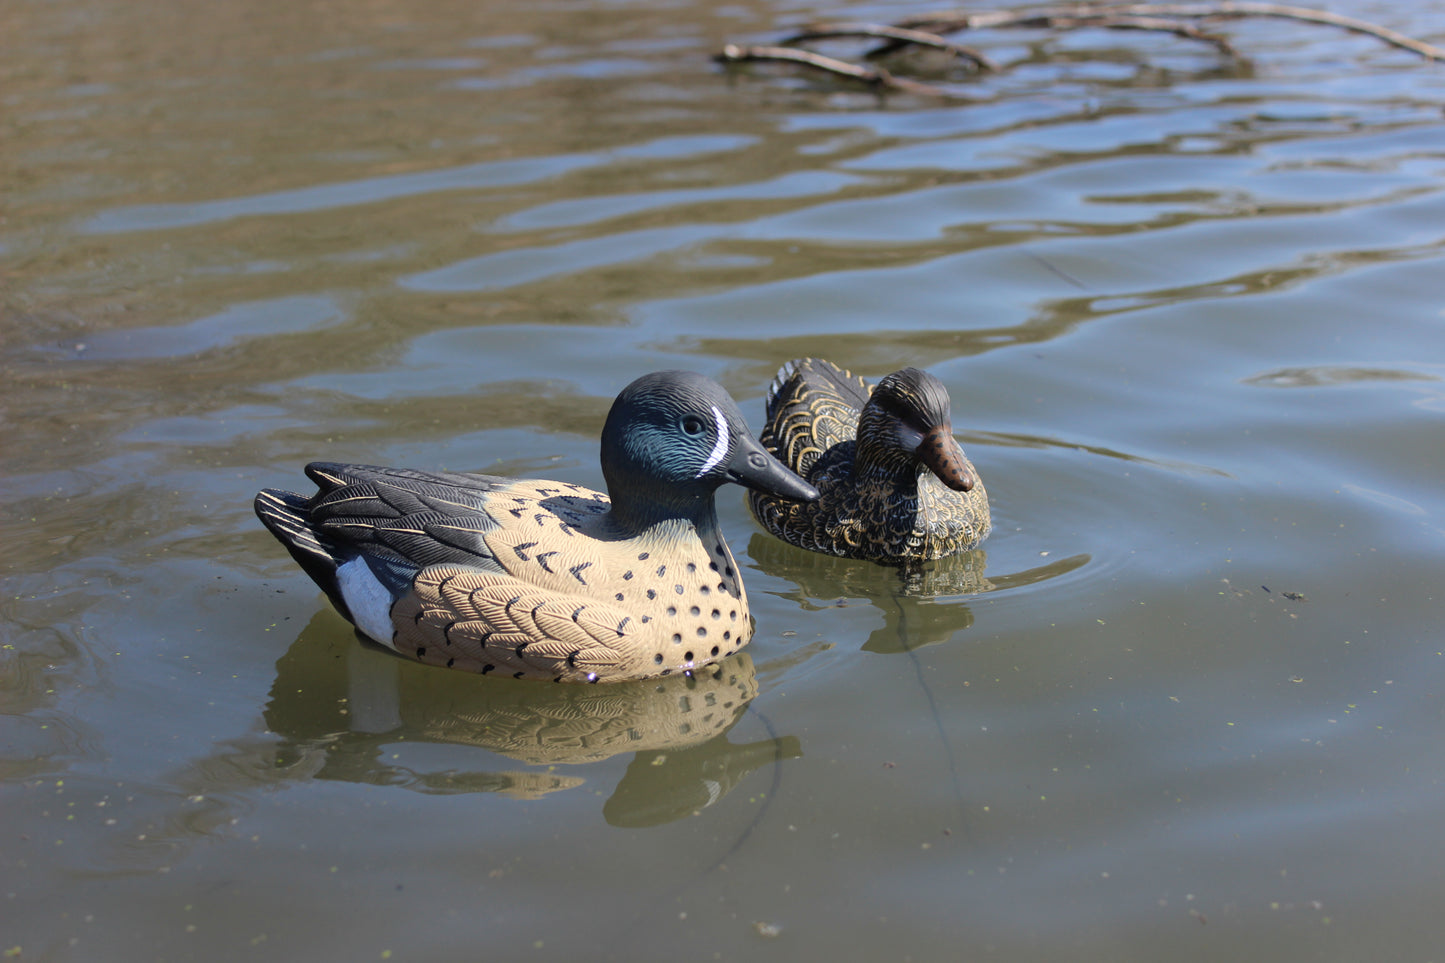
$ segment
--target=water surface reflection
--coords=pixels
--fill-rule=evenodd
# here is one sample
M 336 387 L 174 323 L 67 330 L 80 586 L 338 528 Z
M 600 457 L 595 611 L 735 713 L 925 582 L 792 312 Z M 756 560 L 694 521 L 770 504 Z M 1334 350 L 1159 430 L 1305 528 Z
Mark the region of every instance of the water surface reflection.
M 265 748 L 288 778 L 314 778 L 393 786 L 431 794 L 498 792 L 524 800 L 587 784 L 588 765 L 628 752 L 635 756 L 603 810 L 613 825 L 647 825 L 691 815 L 721 799 L 750 773 L 801 753 L 795 736 L 734 745 L 725 738 L 758 693 L 752 660 L 745 651 L 689 676 L 605 685 L 530 685 L 414 666 L 355 638 L 340 642 L 336 618 L 322 612 L 279 660 L 264 718 L 267 726 L 282 742 Z M 531 766 L 523 770 L 496 768 L 497 755 Z M 442 754 L 423 746 L 452 747 Z
M 879 8 L 624 0 L 559 8 L 510 0 L 276 4 L 12 0 L 0 106 L 0 343 L 6 594 L 0 598 L 0 782 L 9 833 L 0 849 L 6 952 L 64 963 L 103 959 L 508 959 L 887 959 L 1120 960 L 1435 958 L 1445 770 L 1438 747 L 1445 506 L 1441 493 L 1440 283 L 1445 215 L 1445 78 L 1437 68 L 1363 38 L 1272 22 L 1223 25 L 1247 58 L 1117 31 L 979 38 L 1009 69 L 974 82 L 981 103 L 945 106 L 783 73 L 728 74 L 708 58 L 726 40 L 766 38 L 813 17 L 879 16 Z M 912 573 L 812 556 L 761 536 L 736 492 L 717 506 L 747 579 L 757 635 L 723 677 L 600 691 L 507 685 L 412 665 L 363 647 L 255 522 L 250 497 L 315 458 L 553 477 L 597 486 L 597 431 L 618 388 L 646 370 L 689 367 L 720 379 L 755 421 L 779 363 L 817 354 L 870 377 L 915 364 L 943 379 L 994 506 L 995 531 L 978 552 Z M 1341 0 L 1330 7 L 1440 42 L 1436 7 Z

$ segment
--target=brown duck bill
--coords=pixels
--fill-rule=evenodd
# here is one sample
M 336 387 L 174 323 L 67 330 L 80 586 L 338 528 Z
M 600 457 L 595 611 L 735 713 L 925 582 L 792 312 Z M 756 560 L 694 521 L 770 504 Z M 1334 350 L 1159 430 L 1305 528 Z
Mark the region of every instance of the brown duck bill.
M 943 483 L 952 490 L 964 492 L 970 491 L 977 483 L 962 449 L 953 435 L 950 424 L 945 423 L 929 430 L 915 450 L 916 454 Z

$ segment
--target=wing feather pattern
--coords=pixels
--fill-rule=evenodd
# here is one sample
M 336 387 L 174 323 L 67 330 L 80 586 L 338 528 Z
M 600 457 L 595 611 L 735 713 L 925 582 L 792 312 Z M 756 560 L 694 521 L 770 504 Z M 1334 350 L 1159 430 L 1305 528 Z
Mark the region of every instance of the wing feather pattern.
M 784 364 L 770 385 L 767 401 L 767 423 L 759 439 L 771 452 L 805 479 L 820 456 L 834 446 L 854 439 L 860 412 L 873 388 L 861 378 L 825 360 L 806 358 Z
M 423 661 L 484 673 L 495 671 L 513 676 L 574 681 L 595 681 L 624 668 L 626 648 L 635 646 L 642 627 L 621 608 L 586 597 L 546 590 L 509 576 L 450 565 L 436 565 L 423 570 L 415 579 L 412 592 L 397 602 L 392 611 L 396 648 Z

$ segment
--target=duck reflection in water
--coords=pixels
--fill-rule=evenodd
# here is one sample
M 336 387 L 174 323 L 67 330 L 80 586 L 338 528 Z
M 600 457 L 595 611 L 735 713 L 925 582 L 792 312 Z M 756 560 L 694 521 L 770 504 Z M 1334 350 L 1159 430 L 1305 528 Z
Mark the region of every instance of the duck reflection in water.
M 973 625 L 973 614 L 963 599 L 993 590 L 994 584 L 984 576 L 985 552 L 975 549 L 935 563 L 883 567 L 851 559 L 830 557 L 800 549 L 763 534 L 755 534 L 748 544 L 748 554 L 760 570 L 794 585 L 778 593 L 808 610 L 871 603 L 883 616 L 883 624 L 869 634 L 862 650 L 881 653 L 898 652 L 943 642 Z
M 276 765 L 308 777 L 397 786 L 428 794 L 495 792 L 528 799 L 583 785 L 591 774 L 552 768 L 597 763 L 628 751 L 636 754 L 602 811 L 609 824 L 625 827 L 656 825 L 687 816 L 720 800 L 754 771 L 802 754 L 798 738 L 784 735 L 737 745 L 726 738 L 758 691 L 752 659 L 744 651 L 686 676 L 594 686 L 518 686 L 506 680 L 430 671 L 371 645 L 357 646 L 334 614 L 321 612 L 277 663 L 277 675 L 265 713 L 267 727 L 282 738 Z M 395 759 L 398 748 L 420 743 L 482 749 L 540 769 L 449 766 L 434 770 Z M 452 764 L 473 757 L 448 752 Z
M 1089 554 L 1074 555 L 1021 571 L 985 576 L 986 552 L 975 548 L 943 559 L 882 566 L 852 559 L 832 557 L 800 549 L 763 534 L 754 534 L 748 545 L 748 555 L 759 569 L 794 586 L 777 593 L 806 609 L 819 609 L 863 602 L 871 603 L 882 615 L 884 623 L 870 634 L 862 649 L 874 653 L 897 653 L 944 642 L 973 626 L 974 617 L 966 599 L 986 593 L 1033 584 L 1077 570 L 1089 562 Z

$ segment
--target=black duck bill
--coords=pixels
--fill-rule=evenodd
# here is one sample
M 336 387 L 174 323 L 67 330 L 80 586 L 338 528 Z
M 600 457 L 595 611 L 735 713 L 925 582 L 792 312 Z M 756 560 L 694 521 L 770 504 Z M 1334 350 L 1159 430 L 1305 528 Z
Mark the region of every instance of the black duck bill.
M 815 502 L 820 494 L 816 488 L 797 475 L 764 449 L 750 434 L 735 435 L 735 446 L 725 465 L 728 480 L 757 491 L 796 501 Z

